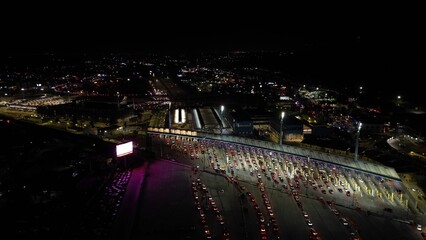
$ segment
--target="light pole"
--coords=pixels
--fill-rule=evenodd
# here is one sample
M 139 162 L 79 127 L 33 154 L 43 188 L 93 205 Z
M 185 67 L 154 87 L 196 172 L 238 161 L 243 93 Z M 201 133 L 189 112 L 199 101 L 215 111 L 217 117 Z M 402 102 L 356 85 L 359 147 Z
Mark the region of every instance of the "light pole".
M 282 145 L 283 131 L 283 121 L 285 114 L 285 113 L 283 110 L 281 113 L 280 128 L 280 142 L 279 140 L 280 145 Z
M 118 110 L 120 108 L 120 104 L 119 100 L 120 94 L 117 90 L 116 95 L 117 93 L 117 104 Z
M 399 106 L 400 106 L 401 102 L 401 96 L 399 95 L 397 96 L 396 105 Z
M 359 138 L 360 132 L 362 125 L 361 121 L 360 123 L 359 121 L 358 128 L 356 136 L 355 154 L 355 161 L 359 160 L 358 159 L 358 152 Z
M 220 133 L 222 136 L 223 122 L 223 117 L 224 105 L 221 105 L 221 110 L 220 108 L 221 112 L 220 110 L 221 115 L 220 124 Z
M 172 129 L 171 120 L 171 112 L 172 114 L 171 107 L 171 100 L 168 104 L 168 117 L 169 115 L 168 120 L 168 124 L 170 134 L 171 132 L 171 127 Z

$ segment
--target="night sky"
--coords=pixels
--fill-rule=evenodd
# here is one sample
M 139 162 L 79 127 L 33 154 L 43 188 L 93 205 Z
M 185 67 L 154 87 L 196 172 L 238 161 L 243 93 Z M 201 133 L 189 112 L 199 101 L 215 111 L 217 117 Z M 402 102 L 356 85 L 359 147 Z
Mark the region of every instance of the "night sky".
M 229 49 L 281 49 L 311 47 L 331 48 L 336 51 L 343 49 L 351 49 L 355 45 L 361 43 L 366 50 L 377 49 L 381 54 L 389 50 L 403 55 L 423 45 L 422 27 L 421 20 L 396 17 L 391 14 L 385 17 L 375 12 L 371 18 L 363 12 L 350 13 L 343 11 L 324 12 L 319 9 L 317 11 L 295 12 L 282 6 L 266 6 L 266 4 L 240 7 L 219 5 L 193 6 L 180 7 L 175 9 L 140 5 L 123 9 L 120 6 L 102 6 L 66 6 L 46 8 L 21 8 L 3 12 L 0 20 L 2 35 L 2 50 L 8 51 L 58 49 L 67 50 L 103 48 L 107 49 L 122 48 L 127 44 L 145 51 L 149 48 L 186 51 L 190 50 Z
M 314 11 L 298 14 L 287 8 L 275 6 L 225 6 L 217 4 L 204 6 L 171 8 L 166 9 L 140 5 L 125 9 L 113 6 L 99 7 L 64 6 L 54 9 L 47 8 L 41 11 L 31 11 L 31 8 L 15 10 L 17 14 L 2 15 L 1 20 L 2 41 L 0 45 L 1 55 L 37 53 L 48 51 L 74 53 L 85 52 L 178 53 L 211 52 L 241 50 L 269 50 L 294 51 L 305 58 L 307 69 L 322 76 L 334 75 L 334 79 L 344 76 L 351 76 L 349 81 L 370 82 L 378 88 L 396 80 L 395 89 L 402 89 L 407 93 L 412 89 L 420 93 L 419 87 L 412 87 L 425 79 L 425 38 L 422 32 L 423 28 L 420 19 L 415 19 L 417 14 L 395 15 L 390 12 L 385 16 L 380 12 L 373 13 L 336 11 L 332 12 Z

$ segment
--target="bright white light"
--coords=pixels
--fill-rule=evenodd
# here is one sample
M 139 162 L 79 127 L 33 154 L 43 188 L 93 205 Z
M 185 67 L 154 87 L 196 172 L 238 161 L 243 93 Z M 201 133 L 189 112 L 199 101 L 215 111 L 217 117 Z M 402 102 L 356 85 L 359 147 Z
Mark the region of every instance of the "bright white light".
M 221 112 L 225 111 L 224 110 L 224 105 L 221 105 Z
M 361 121 L 358 126 L 358 133 L 361 129 L 362 125 Z
M 399 99 L 401 99 L 401 96 L 399 95 L 396 97 Z
M 283 119 L 285 115 L 285 112 L 283 110 L 281 114 L 281 119 Z
M 119 157 L 131 154 L 133 151 L 133 142 L 131 141 L 123 144 L 117 145 L 116 146 L 116 156 Z
M 174 116 L 174 123 L 179 123 L 179 109 L 175 109 Z
M 186 114 L 184 109 L 181 109 L 181 122 L 184 123 L 186 122 Z

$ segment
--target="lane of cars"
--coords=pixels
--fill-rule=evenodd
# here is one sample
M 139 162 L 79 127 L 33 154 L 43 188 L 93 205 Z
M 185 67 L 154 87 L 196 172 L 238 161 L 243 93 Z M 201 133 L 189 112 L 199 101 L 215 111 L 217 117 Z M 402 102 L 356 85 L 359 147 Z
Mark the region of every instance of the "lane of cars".
M 169 148 L 168 157 L 178 156 L 176 152 L 188 157 L 189 163 L 193 163 L 199 169 L 211 171 L 228 177 L 234 183 L 255 184 L 260 193 L 263 204 L 259 204 L 255 198 L 250 196 L 251 205 L 258 215 L 260 236 L 278 238 L 283 232 L 276 222 L 271 223 L 269 219 L 276 216 L 268 196 L 268 192 L 278 191 L 282 194 L 287 194 L 292 197 L 301 211 L 305 213 L 302 198 L 313 198 L 324 204 L 330 205 L 330 212 L 335 214 L 337 210 L 331 206 L 336 204 L 361 208 L 365 205 L 371 207 L 371 203 L 391 209 L 398 208 L 406 208 L 406 200 L 403 186 L 400 182 L 379 177 L 363 172 L 345 168 L 305 157 L 248 146 L 211 140 L 169 135 L 159 135 Z M 358 226 L 350 219 L 339 214 L 339 220 L 343 226 L 347 226 L 347 234 L 353 239 L 359 239 Z M 307 217 L 306 222 L 307 230 L 311 239 L 319 239 L 321 234 L 315 229 L 315 222 Z

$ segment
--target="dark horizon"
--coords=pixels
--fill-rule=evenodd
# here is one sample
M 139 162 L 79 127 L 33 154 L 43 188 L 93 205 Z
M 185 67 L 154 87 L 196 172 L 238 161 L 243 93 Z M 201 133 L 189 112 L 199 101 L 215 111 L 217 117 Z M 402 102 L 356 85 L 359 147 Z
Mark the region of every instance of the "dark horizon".
M 206 13 L 198 13 L 197 16 L 187 15 L 183 12 L 159 22 L 161 16 L 143 17 L 139 19 L 135 16 L 121 19 L 117 17 L 108 19 L 104 17 L 97 19 L 93 17 L 83 20 L 72 19 L 68 20 L 61 16 L 53 19 L 37 19 L 13 26 L 5 26 L 3 42 L 0 46 L 0 60 L 13 55 L 25 59 L 27 55 L 37 55 L 46 53 L 75 54 L 108 54 L 112 53 L 131 54 L 150 54 L 167 55 L 213 53 L 223 53 L 231 51 L 280 51 L 293 52 L 297 58 L 291 60 L 302 74 L 319 82 L 326 81 L 333 81 L 338 83 L 341 79 L 354 85 L 368 83 L 376 89 L 383 88 L 383 91 L 397 92 L 412 97 L 422 93 L 417 84 L 424 76 L 425 39 L 417 28 L 416 24 L 407 20 L 398 25 L 391 22 L 358 22 L 359 17 L 347 22 L 342 19 L 328 22 L 321 18 L 296 19 L 286 22 L 277 15 L 260 18 L 254 15 L 230 12 L 222 16 L 213 17 Z M 56 19 L 58 24 L 54 25 Z

